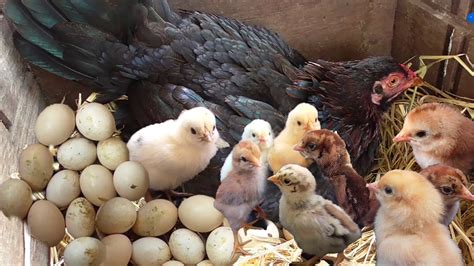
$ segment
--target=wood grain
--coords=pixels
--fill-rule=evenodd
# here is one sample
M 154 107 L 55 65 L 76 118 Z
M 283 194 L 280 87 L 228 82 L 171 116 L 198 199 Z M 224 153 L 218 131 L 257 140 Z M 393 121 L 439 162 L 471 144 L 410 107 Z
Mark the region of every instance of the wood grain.
M 0 110 L 10 122 L 8 130 L 3 123 L 0 123 L 0 145 L 1 149 L 0 182 L 8 179 L 10 174 L 18 171 L 18 160 L 20 152 L 24 146 L 35 142 L 33 130 L 34 124 L 39 111 L 44 107 L 42 96 L 32 74 L 25 66 L 13 46 L 11 38 L 11 29 L 7 24 L 4 18 L 0 14 Z M 24 265 L 24 259 L 23 222 L 16 218 L 7 219 L 3 214 L 0 214 L 0 265 Z M 43 244 L 33 239 L 30 248 L 31 257 L 29 259 L 32 265 L 47 265 L 49 261 L 49 257 L 48 248 Z

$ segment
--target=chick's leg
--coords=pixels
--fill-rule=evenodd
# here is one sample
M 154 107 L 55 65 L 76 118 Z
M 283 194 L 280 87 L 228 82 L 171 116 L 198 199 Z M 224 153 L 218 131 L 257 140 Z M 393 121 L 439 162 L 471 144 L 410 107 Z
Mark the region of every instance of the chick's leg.
M 267 216 L 265 212 L 260 206 L 261 205 L 257 205 L 254 209 L 257 213 L 257 215 L 258 219 L 263 220 L 267 220 Z
M 243 245 L 244 246 L 250 241 L 247 241 L 243 243 L 240 242 L 238 236 L 238 232 L 233 231 L 235 232 L 233 232 L 234 237 L 234 241 L 233 254 L 239 253 L 243 255 L 249 255 L 249 253 L 243 249 Z

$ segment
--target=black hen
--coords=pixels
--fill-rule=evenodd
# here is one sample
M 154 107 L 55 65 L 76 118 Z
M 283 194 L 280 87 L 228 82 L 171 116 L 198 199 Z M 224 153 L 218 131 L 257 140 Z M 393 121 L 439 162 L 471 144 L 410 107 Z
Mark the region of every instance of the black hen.
M 304 101 L 314 104 L 320 112 L 320 118 L 323 127 L 337 130 L 346 142 L 356 171 L 363 174 L 370 170 L 379 142 L 379 126 L 382 113 L 398 95 L 418 81 L 416 74 L 388 57 L 377 57 L 356 61 L 333 63 L 321 60 L 307 62 L 299 53 L 292 49 L 276 34 L 262 27 L 250 26 L 235 20 L 200 12 L 182 11 L 178 14 L 171 11 L 166 1 L 137 0 L 8 0 L 5 7 L 5 14 L 16 27 L 14 42 L 21 55 L 31 63 L 62 77 L 89 85 L 102 93 L 104 101 L 126 94 L 130 100 L 121 106 L 120 120 L 130 132 L 149 124 L 177 117 L 181 110 L 197 106 L 205 106 L 214 112 L 218 119 L 218 128 L 225 140 L 234 145 L 239 138 L 244 126 L 253 119 L 259 118 L 269 121 L 277 131 L 284 125 L 284 115 L 298 103 Z M 219 170 L 228 151 L 220 151 L 203 176 L 206 180 L 206 189 L 198 192 L 213 194 L 217 187 Z M 193 180 L 194 185 L 204 185 L 199 176 Z M 209 185 L 210 174 L 214 183 Z

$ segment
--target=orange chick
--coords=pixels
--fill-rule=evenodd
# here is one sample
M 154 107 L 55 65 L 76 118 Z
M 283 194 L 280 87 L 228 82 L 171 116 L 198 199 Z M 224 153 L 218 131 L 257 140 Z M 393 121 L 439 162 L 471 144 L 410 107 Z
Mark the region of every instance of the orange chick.
M 442 198 L 434 186 L 422 175 L 415 172 L 403 170 L 392 170 L 381 177 L 380 181 L 367 185 L 376 195 L 381 204 L 376 216 L 375 225 L 377 265 L 463 265 L 463 260 L 459 249 L 451 238 L 447 227 L 439 223 L 443 210 Z
M 474 201 L 474 195 L 467 189 L 468 183 L 466 176 L 458 169 L 445 165 L 438 164 L 427 167 L 420 172 L 420 174 L 424 175 L 435 187 L 442 195 L 444 206 L 444 214 L 441 220 L 442 224 L 448 225 L 452 222 L 459 209 L 460 201 L 461 199 Z
M 397 142 L 407 141 L 413 149 L 413 153 L 418 164 L 423 168 L 425 168 L 431 165 L 441 163 L 457 168 L 467 174 L 473 173 L 474 169 L 474 121 L 464 116 L 457 110 L 445 104 L 437 103 L 428 103 L 420 106 L 409 112 L 405 119 L 403 128 L 393 140 Z

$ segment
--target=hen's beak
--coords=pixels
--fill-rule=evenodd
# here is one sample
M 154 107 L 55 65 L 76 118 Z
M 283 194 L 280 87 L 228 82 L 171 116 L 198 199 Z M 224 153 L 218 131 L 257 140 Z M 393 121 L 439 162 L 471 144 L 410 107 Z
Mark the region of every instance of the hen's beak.
M 474 196 L 467 188 L 463 186 L 463 188 L 461 194 L 460 196 L 459 194 L 459 198 L 466 200 L 473 201 L 474 201 Z
M 293 148 L 295 151 L 301 152 L 305 151 L 303 150 L 305 149 L 298 144 L 296 144 Z
M 260 159 L 256 157 L 251 156 L 249 159 L 249 162 L 253 165 L 257 167 L 260 167 L 261 166 Z
M 279 175 L 272 175 L 274 176 L 270 176 L 267 180 L 268 180 L 274 183 L 274 184 L 279 186 L 282 185 L 281 181 L 278 176 Z
M 424 84 L 424 82 L 421 78 L 417 76 L 417 77 L 414 78 L 412 85 L 413 87 L 418 86 L 420 86 Z
M 365 186 L 369 189 L 369 190 L 375 192 L 373 193 L 377 193 L 379 190 L 378 186 L 378 182 L 376 181 L 377 182 L 370 183 Z
M 399 132 L 393 139 L 393 141 L 397 143 L 400 142 L 408 142 L 412 140 L 412 138 L 410 134 L 405 134 L 402 129 L 402 131 Z

